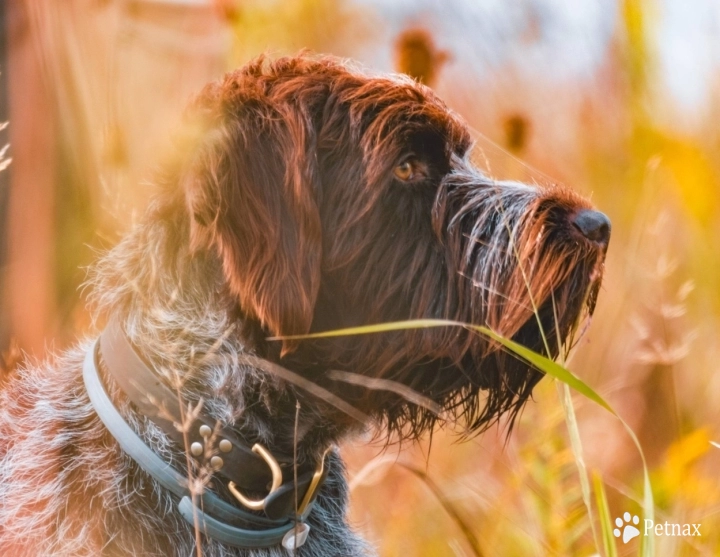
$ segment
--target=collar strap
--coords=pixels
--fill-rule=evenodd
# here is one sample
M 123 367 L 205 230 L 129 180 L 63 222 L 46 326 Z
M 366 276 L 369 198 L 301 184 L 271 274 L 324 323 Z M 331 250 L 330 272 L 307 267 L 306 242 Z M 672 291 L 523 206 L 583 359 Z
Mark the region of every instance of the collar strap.
M 202 508 L 193 508 L 186 477 L 148 447 L 120 415 L 107 394 L 98 373 L 98 351 L 102 352 L 105 369 L 140 412 L 146 415 L 180 446 L 184 447 L 182 435 L 169 417 L 180 416 L 178 398 L 140 358 L 130 344 L 117 321 L 113 320 L 87 353 L 83 368 L 84 381 L 92 404 L 101 420 L 125 452 L 143 469 L 179 499 L 178 510 L 191 525 L 197 515 L 207 535 L 226 543 L 240 547 L 266 547 L 287 541 L 297 534 L 299 547 L 303 533 L 307 536 L 307 525 L 301 523 L 302 531 L 297 532 L 296 521 L 303 522 L 309 513 L 316 494 L 327 473 L 324 464 L 326 450 L 315 472 L 298 469 L 298 494 L 302 501 L 297 518 L 294 507 L 294 482 L 285 480 L 286 475 L 292 475 L 292 461 L 286 458 L 277 458 L 259 445 L 249 448 L 229 429 L 215 426 L 216 422 L 201 414 L 188 434 L 191 453 L 196 443 L 203 444 L 197 456 L 212 455 L 208 463 L 216 469 L 216 473 L 230 479 L 229 489 L 249 510 L 264 510 L 264 516 L 248 512 L 226 502 L 208 490 L 202 495 Z M 269 483 L 273 485 L 270 494 L 260 501 L 251 500 L 239 492 L 239 488 L 265 492 Z M 220 450 L 205 451 L 205 444 L 214 442 Z M 158 416 L 158 408 L 163 408 L 163 416 Z
M 293 460 L 291 456 L 273 455 L 258 443 L 250 447 L 228 427 L 220 427 L 217 421 L 201 411 L 187 433 L 187 448 L 183 434 L 175 424 L 182 423 L 178 393 L 164 383 L 161 377 L 144 362 L 130 343 L 116 318 L 112 318 L 100 337 L 100 353 L 108 375 L 112 378 L 139 412 L 149 418 L 182 450 L 189 450 L 194 459 L 228 480 L 228 488 L 243 506 L 251 510 L 262 510 L 269 518 L 276 519 L 295 516 L 294 504 L 295 500 Z M 309 487 L 313 484 L 318 466 L 305 464 L 298 466 L 298 498 L 307 506 L 314 493 L 309 493 Z M 258 501 L 247 496 L 241 491 L 256 493 L 267 493 L 269 489 L 270 495 Z

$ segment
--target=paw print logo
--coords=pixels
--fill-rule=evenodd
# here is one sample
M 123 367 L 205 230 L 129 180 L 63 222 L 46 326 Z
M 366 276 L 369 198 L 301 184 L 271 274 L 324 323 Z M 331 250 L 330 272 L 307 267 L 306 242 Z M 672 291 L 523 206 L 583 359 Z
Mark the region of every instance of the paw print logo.
M 616 518 L 615 523 L 617 527 L 613 531 L 614 537 L 619 538 L 622 534 L 622 540 L 625 545 L 628 542 L 639 535 L 640 533 L 636 526 L 639 524 L 639 518 L 636 514 L 631 516 L 629 512 L 625 512 L 622 518 Z

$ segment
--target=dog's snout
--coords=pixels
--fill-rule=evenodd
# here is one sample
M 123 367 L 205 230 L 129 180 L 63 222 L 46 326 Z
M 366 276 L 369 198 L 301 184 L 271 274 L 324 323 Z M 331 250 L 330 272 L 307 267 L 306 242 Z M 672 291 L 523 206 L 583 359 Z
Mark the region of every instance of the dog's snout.
M 610 238 L 611 227 L 611 223 L 609 219 L 604 213 L 593 210 L 583 210 L 576 214 L 571 223 L 580 231 L 585 238 L 600 243 L 607 244 Z

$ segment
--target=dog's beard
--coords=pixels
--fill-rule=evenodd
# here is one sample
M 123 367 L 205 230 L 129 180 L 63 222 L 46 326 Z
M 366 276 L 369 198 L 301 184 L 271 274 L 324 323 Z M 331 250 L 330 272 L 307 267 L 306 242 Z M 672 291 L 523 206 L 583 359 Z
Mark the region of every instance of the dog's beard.
M 410 282 L 402 282 L 392 288 L 373 288 L 364 277 L 361 284 L 370 292 L 381 293 L 365 322 L 393 321 L 410 318 L 437 318 L 490 327 L 498 333 L 551 358 L 568 352 L 581 319 L 592 314 L 601 278 L 605 247 L 575 236 L 569 218 L 571 213 L 586 206 L 572 191 L 558 187 L 542 189 L 514 183 L 497 183 L 473 172 L 458 172 L 448 175 L 438 191 L 433 214 L 433 226 L 441 244 L 441 259 L 429 260 L 425 271 L 414 279 L 411 303 L 405 303 Z M 322 367 L 346 370 L 362 376 L 380 378 L 396 382 L 435 404 L 418 404 L 409 396 L 378 387 L 370 381 L 359 387 L 340 384 L 336 377 L 331 386 L 367 413 L 379 417 L 388 439 L 418 438 L 436 426 L 451 423 L 464 434 L 480 433 L 505 415 L 509 429 L 543 374 L 514 354 L 474 332 L 458 327 L 441 327 L 316 342 L 314 347 L 327 358 Z M 369 266 L 374 273 L 383 268 L 379 261 Z M 369 277 L 368 265 L 359 274 Z

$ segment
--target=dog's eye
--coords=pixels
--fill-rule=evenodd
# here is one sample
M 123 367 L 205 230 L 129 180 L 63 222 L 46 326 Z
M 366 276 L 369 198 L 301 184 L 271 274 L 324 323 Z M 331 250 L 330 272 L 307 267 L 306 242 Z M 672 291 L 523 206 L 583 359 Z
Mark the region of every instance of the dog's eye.
M 417 165 L 411 160 L 406 160 L 395 167 L 394 172 L 395 176 L 399 179 L 403 181 L 407 181 L 411 180 L 417 176 Z

